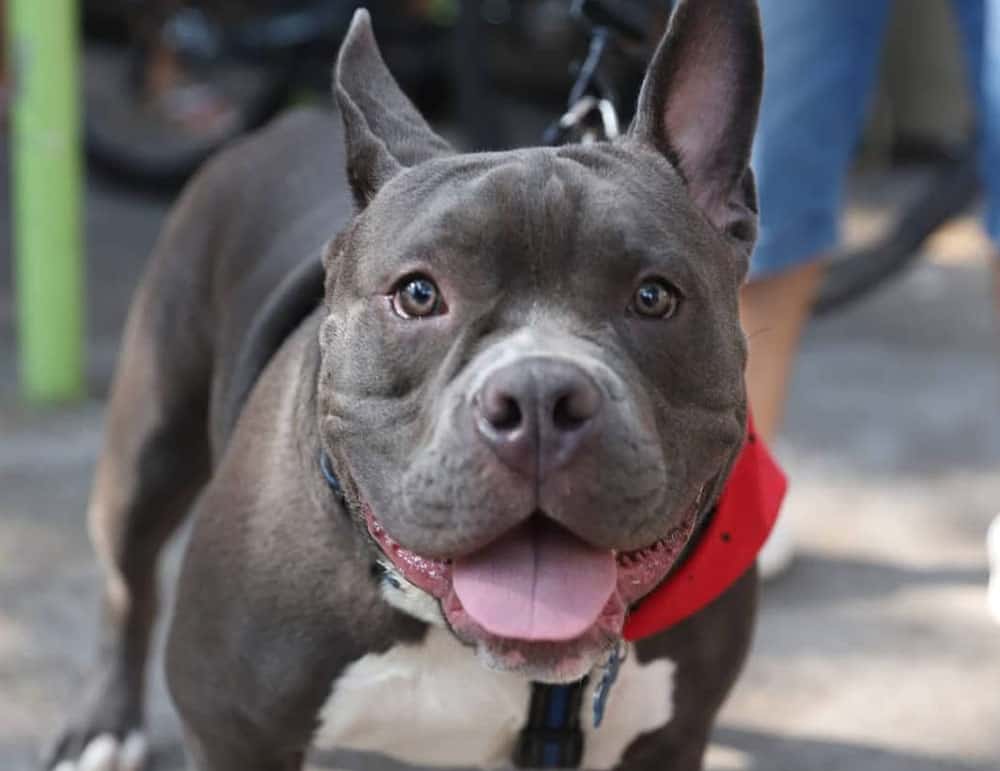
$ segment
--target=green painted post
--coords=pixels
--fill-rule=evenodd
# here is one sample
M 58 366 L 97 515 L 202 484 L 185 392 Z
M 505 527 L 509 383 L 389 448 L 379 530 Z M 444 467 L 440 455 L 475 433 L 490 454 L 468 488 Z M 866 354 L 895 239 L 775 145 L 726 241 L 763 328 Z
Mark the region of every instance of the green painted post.
M 78 98 L 79 29 L 77 0 L 7 0 L 9 17 L 7 27 L 13 91 L 12 179 L 16 296 L 21 389 L 25 399 L 37 402 L 66 401 L 84 394 L 83 319 L 84 291 L 81 240 L 81 154 Z

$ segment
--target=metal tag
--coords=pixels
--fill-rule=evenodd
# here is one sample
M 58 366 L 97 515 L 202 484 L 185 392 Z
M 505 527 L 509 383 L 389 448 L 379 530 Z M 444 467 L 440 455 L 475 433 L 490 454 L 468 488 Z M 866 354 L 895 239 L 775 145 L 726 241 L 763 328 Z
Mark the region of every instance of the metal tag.
M 603 721 L 607 700 L 611 690 L 617 679 L 621 665 L 626 660 L 628 653 L 628 646 L 619 640 L 604 666 L 601 678 L 594 691 L 593 700 L 593 726 L 598 729 Z

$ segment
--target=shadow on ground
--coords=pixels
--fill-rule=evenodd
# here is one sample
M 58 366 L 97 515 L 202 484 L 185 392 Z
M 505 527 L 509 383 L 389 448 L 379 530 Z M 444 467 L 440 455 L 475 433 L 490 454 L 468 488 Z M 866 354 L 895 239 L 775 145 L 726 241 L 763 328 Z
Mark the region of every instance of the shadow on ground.
M 910 771 L 995 771 L 995 764 L 966 763 L 959 760 L 929 757 L 904 751 L 891 750 L 868 744 L 812 738 L 786 737 L 778 734 L 723 727 L 716 731 L 715 739 L 721 746 L 735 750 L 748 759 L 745 771 L 825 771 L 829 769 L 853 769 L 857 771 L 896 771 L 901 768 Z

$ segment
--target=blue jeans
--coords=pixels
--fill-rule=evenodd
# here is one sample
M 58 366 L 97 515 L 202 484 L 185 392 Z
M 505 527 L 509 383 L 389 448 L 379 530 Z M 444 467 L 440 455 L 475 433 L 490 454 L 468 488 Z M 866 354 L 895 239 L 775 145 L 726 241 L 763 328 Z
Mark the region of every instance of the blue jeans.
M 763 101 L 753 163 L 759 189 L 761 212 L 760 238 L 751 263 L 751 279 L 778 273 L 824 254 L 837 244 L 843 189 L 851 157 L 859 137 L 873 91 L 890 8 L 889 0 L 761 0 L 766 65 Z M 952 0 L 978 105 L 977 115 L 987 201 L 986 228 L 994 243 L 1000 246 L 1000 0 Z

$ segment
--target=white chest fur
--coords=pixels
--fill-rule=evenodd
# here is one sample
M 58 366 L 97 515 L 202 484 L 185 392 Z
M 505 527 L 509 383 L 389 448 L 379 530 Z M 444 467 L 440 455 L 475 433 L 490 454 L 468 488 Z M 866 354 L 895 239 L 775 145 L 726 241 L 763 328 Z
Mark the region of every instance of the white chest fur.
M 382 654 L 367 656 L 349 666 L 335 684 L 321 715 L 322 725 L 315 740 L 319 747 L 379 752 L 414 764 L 437 766 L 507 767 L 526 715 L 530 697 L 530 683 L 515 674 L 489 671 L 479 663 L 472 651 L 460 645 L 447 630 L 432 626 L 422 644 L 397 646 Z M 639 734 L 665 725 L 671 719 L 674 664 L 666 659 L 640 666 L 633 655 L 627 659 L 611 692 L 601 728 L 593 729 L 590 710 L 592 692 L 585 697 L 582 718 L 586 739 L 583 767 L 596 770 L 614 767 L 624 750 Z

